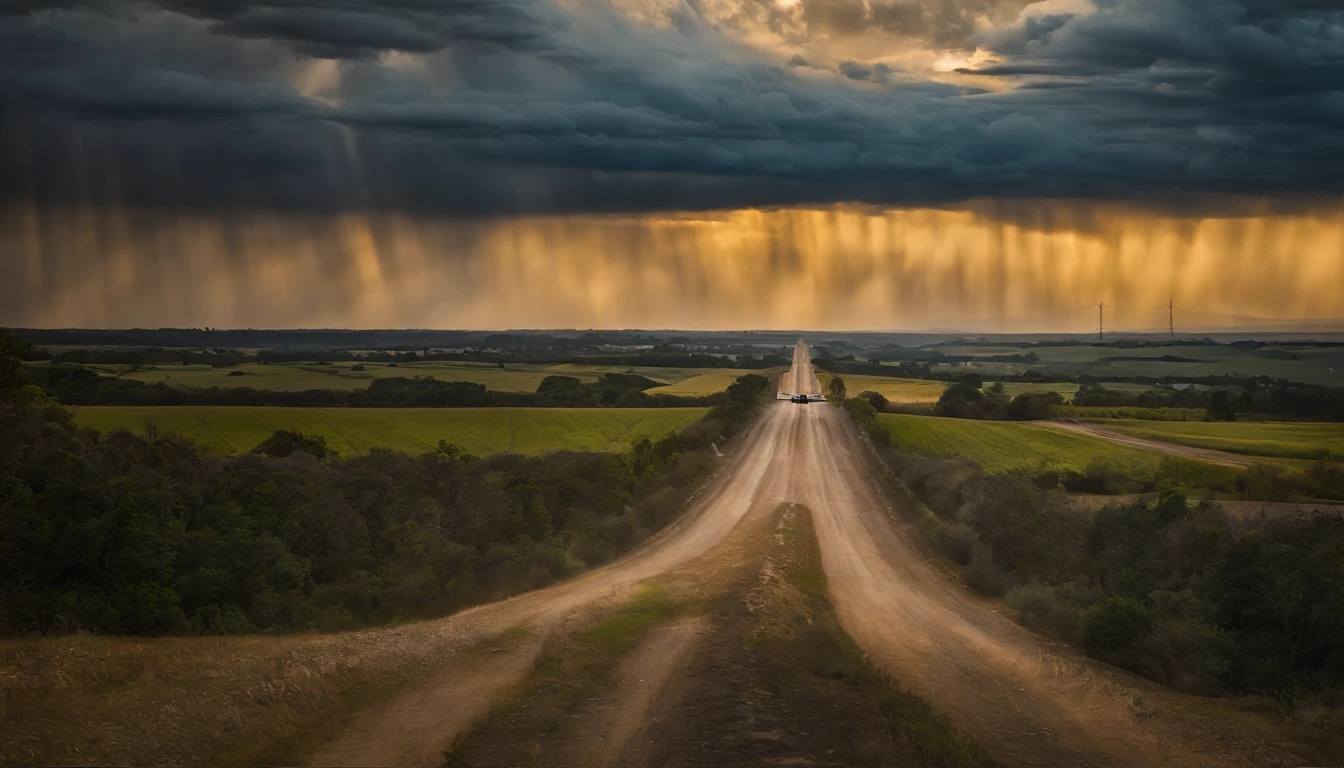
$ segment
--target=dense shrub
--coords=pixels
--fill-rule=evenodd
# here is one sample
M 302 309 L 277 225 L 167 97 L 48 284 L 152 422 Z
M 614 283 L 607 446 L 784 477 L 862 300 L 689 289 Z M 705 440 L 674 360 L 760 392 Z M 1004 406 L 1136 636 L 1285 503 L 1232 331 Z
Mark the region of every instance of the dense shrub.
M 746 425 L 766 386 L 764 377 L 746 376 L 730 388 L 729 399 L 685 431 L 642 442 L 625 454 L 561 452 L 537 458 L 504 453 L 475 459 L 449 443 L 419 457 L 380 449 L 347 459 L 331 454 L 322 440 L 295 432 L 276 432 L 249 455 L 207 459 L 185 438 L 151 429 L 145 435 L 75 429 L 67 413 L 26 381 L 8 338 L 0 336 L 0 514 L 0 633 L 84 631 L 125 634 L 277 632 L 309 628 L 329 630 L 441 613 L 545 584 L 623 553 L 668 521 L 716 462 L 702 447 Z
M 864 431 L 867 436 L 876 446 L 883 447 L 890 445 L 891 441 L 890 433 L 886 428 L 877 418 L 877 411 L 869 401 L 861 397 L 845 399 L 839 403 L 844 409 Z
M 989 595 L 1005 594 L 1023 623 L 1055 638 L 1084 645 L 1091 654 L 1191 693 L 1304 694 L 1339 695 L 1344 679 L 1344 513 L 1333 511 L 1248 521 L 1235 520 L 1212 502 L 1190 503 L 1176 484 L 1183 481 L 1224 482 L 1230 492 L 1238 472 L 1174 459 L 1144 482 L 1164 487 L 1155 500 L 1115 504 L 1090 513 L 1055 487 L 1105 492 L 1135 482 L 1098 463 L 1075 475 L 1027 478 L 988 475 L 969 461 L 929 458 L 888 447 L 880 453 L 893 472 L 935 515 L 934 543 L 958 568 L 968 586 Z M 1336 468 L 1322 467 L 1300 476 L 1314 482 L 1332 482 Z M 1289 477 L 1270 472 L 1248 476 L 1254 484 Z M 856 421 L 862 425 L 863 410 L 855 407 Z
M 1090 610 L 1086 616 L 1084 626 L 1084 644 L 1089 651 L 1103 656 L 1116 657 L 1134 648 L 1152 627 L 1152 618 L 1141 602 L 1133 599 L 1112 596 Z
M 977 377 L 969 383 L 961 382 L 952 384 L 945 389 L 934 408 L 934 415 L 956 418 L 971 419 L 1003 419 L 1009 402 L 1003 393 L 985 392 L 980 389 Z
M 1052 392 L 1047 394 L 1033 393 L 1020 394 L 1012 399 L 1005 408 L 1005 417 L 1010 420 L 1046 420 L 1055 418 L 1054 405 L 1060 404 L 1054 401 L 1063 399 L 1056 393 Z

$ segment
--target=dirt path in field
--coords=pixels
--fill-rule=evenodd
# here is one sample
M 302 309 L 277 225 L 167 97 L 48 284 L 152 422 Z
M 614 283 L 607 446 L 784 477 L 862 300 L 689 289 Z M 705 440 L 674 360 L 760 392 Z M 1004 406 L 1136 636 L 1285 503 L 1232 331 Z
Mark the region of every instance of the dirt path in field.
M 560 627 L 567 619 L 650 578 L 670 570 L 702 554 L 723 540 L 754 507 L 765 503 L 770 490 L 781 487 L 790 470 L 787 461 L 794 453 L 800 425 L 788 418 L 788 410 L 771 408 L 725 459 L 728 463 L 691 508 L 667 528 L 620 561 L 558 585 L 491 605 L 474 608 L 444 620 L 489 638 L 520 627 L 540 637 Z M 441 760 L 443 748 L 519 681 L 537 652 L 534 646 L 509 650 L 492 668 L 473 670 L 469 686 L 453 673 L 454 664 L 420 684 L 354 715 L 346 722 L 333 725 L 334 738 L 298 761 L 306 765 L 407 765 L 434 764 Z M 351 731 L 363 732 L 357 752 L 352 746 Z M 409 718 L 415 722 L 410 726 L 383 727 Z
M 541 649 L 541 639 L 526 635 L 507 642 L 495 642 L 476 652 L 466 653 L 421 683 L 410 687 L 389 702 L 362 712 L 344 723 L 339 736 L 310 755 L 307 762 L 315 766 L 438 765 L 455 737 L 488 711 L 499 690 L 522 680 L 533 664 Z
M 1176 694 L 1041 639 L 1005 617 L 922 558 L 870 473 L 870 456 L 838 408 L 777 403 L 767 413 L 702 500 L 672 528 L 620 562 L 561 585 L 459 615 L 451 620 L 477 625 L 524 626 L 540 634 L 557 627 L 566 615 L 613 592 L 674 569 L 709 551 L 740 524 L 760 540 L 759 526 L 781 503 L 798 503 L 810 508 L 830 595 L 841 623 L 870 659 L 973 736 L 1002 764 L 1028 766 L 1218 766 L 1291 765 L 1299 761 L 1278 744 L 1272 724 L 1214 702 Z M 479 711 L 516 681 L 515 675 L 486 673 L 465 703 L 446 704 L 464 689 L 450 675 L 359 716 L 355 722 L 374 725 L 423 706 L 454 713 L 437 719 L 417 716 L 415 729 L 385 729 L 371 735 L 381 746 L 359 754 L 365 762 L 410 764 L 436 754 Z M 633 681 L 575 740 L 573 760 L 580 763 L 614 764 L 644 726 L 671 659 L 691 640 L 687 635 L 666 631 L 649 639 L 621 671 Z M 806 346 L 800 345 L 781 389 L 814 380 Z M 643 745 L 646 757 L 657 755 L 656 746 Z M 1190 457 L 1195 450 L 1163 445 Z
M 710 502 L 700 516 L 743 522 L 734 542 L 751 532 L 743 557 L 766 544 L 760 521 L 780 504 L 795 503 L 810 508 L 830 597 L 842 624 L 873 665 L 885 671 L 969 733 L 1001 764 L 1013 766 L 1214 766 L 1291 765 L 1301 762 L 1282 746 L 1273 724 L 1218 703 L 1177 694 L 1050 643 L 998 613 L 991 603 L 976 598 L 921 556 L 869 472 L 870 456 L 840 410 L 828 406 L 777 403 L 765 419 L 762 434 L 773 436 L 774 444 L 752 443 L 751 450 L 770 451 L 769 469 L 747 497 L 732 496 L 747 508 L 742 514 L 719 514 Z M 807 348 L 801 344 L 795 354 L 795 370 L 783 378 L 781 390 L 811 376 Z M 624 751 L 625 758 L 659 765 L 660 744 L 640 744 L 642 752 Z M 715 659 L 696 652 L 695 675 L 716 675 Z
M 655 628 L 622 660 L 617 675 L 619 683 L 614 696 L 605 699 L 588 708 L 577 718 L 579 726 L 565 734 L 565 742 L 555 761 L 556 765 L 613 768 L 627 764 L 626 755 L 642 741 L 641 736 L 652 722 L 651 714 L 655 705 L 662 697 L 675 671 L 709 630 L 709 623 L 703 616 L 692 616 L 669 625 Z
M 1192 766 L 1293 765 L 1300 761 L 1277 744 L 1273 726 L 1213 701 L 1177 694 L 1045 641 L 998 613 L 990 603 L 975 598 L 920 555 L 906 526 L 893 516 L 866 471 L 864 449 L 836 409 L 807 409 L 803 464 L 816 469 L 795 486 L 800 501 L 812 509 L 831 594 L 844 626 L 871 659 L 974 735 L 996 759 L 1007 765 L 1050 766 L 1111 765 L 1169 765 Z
M 1250 466 L 1252 462 L 1244 457 L 1222 451 L 1194 447 L 1135 437 L 1111 431 L 1095 425 L 1075 422 L 1039 421 L 1032 424 L 1054 430 L 1097 437 L 1122 445 L 1178 457 L 1193 459 L 1228 466 L 1243 468 Z
M 1041 639 L 1005 617 L 923 558 L 871 472 L 871 456 L 842 412 L 826 404 L 775 403 L 725 458 L 722 471 L 674 523 L 623 559 L 559 585 L 434 621 L 366 632 L 285 641 L 334 650 L 372 666 L 394 652 L 413 656 L 437 636 L 444 649 L 424 658 L 420 682 L 375 697 L 352 715 L 300 731 L 287 754 L 264 762 L 312 765 L 437 765 L 444 749 L 527 676 L 543 639 L 623 598 L 642 580 L 691 573 L 708 601 L 774 545 L 773 518 L 788 504 L 808 508 L 833 614 L 870 662 L 959 726 L 1004 766 L 1285 766 L 1303 763 L 1285 750 L 1274 724 L 1216 702 L 1176 694 Z M 715 765 L 714 749 L 732 751 L 735 764 L 770 764 L 791 742 L 814 763 L 832 762 L 823 746 L 846 739 L 846 725 L 875 707 L 845 708 L 846 684 L 818 689 L 816 664 L 779 671 L 769 652 L 742 655 L 755 630 L 735 635 L 656 629 L 622 664 L 617 676 L 628 681 L 582 725 L 545 736 L 552 745 L 575 741 L 573 762 L 586 764 Z M 833 701 L 834 708 L 779 709 L 774 686 L 810 687 L 816 701 Z M 118 759 L 91 759 L 92 749 L 38 762 L 74 764 L 171 762 L 109 751 L 102 741 L 92 746 Z M 140 687 L 144 729 L 155 730 L 166 686 L 152 681 Z M 781 388 L 815 381 L 806 346 L 801 343 Z M 903 765 L 919 762 L 908 755 L 883 752 L 881 763 Z M 719 626 L 751 627 L 744 618 L 708 617 Z M 225 676 L 229 658 L 206 654 Z M 680 691 L 685 706 L 669 704 L 668 690 Z M 767 680 L 756 687 L 724 683 L 736 680 Z M 851 753 L 853 764 L 871 764 L 866 754 Z M 828 721 L 820 712 L 854 712 Z M 747 677 L 738 666 L 761 665 Z M 674 753 L 683 756 L 670 764 L 661 756 Z

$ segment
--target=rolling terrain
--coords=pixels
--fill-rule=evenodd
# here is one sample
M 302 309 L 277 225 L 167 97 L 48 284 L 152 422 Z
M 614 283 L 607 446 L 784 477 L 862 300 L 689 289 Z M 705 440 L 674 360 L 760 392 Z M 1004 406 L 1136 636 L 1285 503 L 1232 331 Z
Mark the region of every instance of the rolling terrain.
M 877 748 L 882 762 L 897 765 L 1128 766 L 1281 766 L 1302 764 L 1275 723 L 1216 701 L 1178 694 L 1051 643 L 1011 621 L 922 556 L 917 536 L 882 490 L 867 448 L 838 408 L 777 403 L 727 452 L 721 470 L 678 519 L 628 556 L 564 583 L 437 620 L 363 632 L 293 638 L 140 640 L 114 643 L 79 636 L 52 643 L 16 640 L 0 646 L 6 668 L 27 670 L 33 690 L 70 701 L 59 721 L 41 721 L 53 744 L 81 745 L 79 753 L 52 748 L 40 762 L 83 763 L 209 762 L 200 754 L 152 751 L 191 736 L 240 762 L 321 765 L 438 765 L 491 764 L 524 760 L 532 764 L 681 765 L 723 764 L 770 765 L 856 761 L 855 734 L 898 734 L 897 743 Z M 891 715 L 870 729 L 854 717 L 790 721 L 789 712 L 836 712 L 813 679 L 854 680 L 846 695 Z M 365 667 L 392 669 L 378 686 L 364 683 L 358 694 L 311 698 L 314 674 L 303 658 L 331 658 L 332 680 L 352 686 Z M 832 665 L 771 666 L 775 657 L 807 661 L 807 627 L 823 626 L 831 610 L 837 623 Z M 200 687 L 231 702 L 229 710 L 182 717 L 182 702 L 163 693 Z M 151 670 L 211 643 L 209 667 L 180 664 L 166 678 Z M 817 570 L 799 574 L 792 536 L 814 537 Z M 807 347 L 800 342 L 784 385 L 814 381 Z M 70 672 L 95 657 L 106 668 L 142 671 L 93 680 Z M 114 726 L 116 702 L 133 702 L 138 730 Z M 851 642 L 867 664 L 845 669 L 843 644 Z M 506 738 L 492 737 L 496 709 L 511 716 Z M 233 661 L 260 654 L 267 660 L 230 674 Z M 889 694 L 874 689 L 868 673 L 888 681 Z M 652 580 L 665 585 L 670 605 L 662 604 Z M 798 595 L 781 585 L 779 573 L 788 573 Z M 742 586 L 743 573 L 754 574 L 756 586 Z
M 702 395 L 721 391 L 738 377 L 752 371 L 736 369 L 718 369 L 574 364 L 483 363 L 445 361 L 386 363 L 388 362 L 336 363 L 246 363 L 224 368 L 207 365 L 85 365 L 101 375 L 189 389 L 216 387 L 246 387 L 262 390 L 293 392 L 317 389 L 348 390 L 367 388 L 374 380 L 395 377 L 429 376 L 444 381 L 462 381 L 480 384 L 491 390 L 507 392 L 535 392 L 543 380 L 550 376 L 570 376 L 586 383 L 594 382 L 606 373 L 635 373 L 665 384 L 652 391 L 683 395 Z
M 142 431 L 152 424 L 161 429 L 190 437 L 211 454 L 247 453 L 277 430 L 295 430 L 324 438 L 328 446 L 340 454 L 363 454 L 376 447 L 396 450 L 414 455 L 434 450 L 440 439 L 459 446 L 477 457 L 505 451 L 533 455 L 560 450 L 587 451 L 621 451 L 646 438 L 655 440 L 704 416 L 705 408 L 320 408 L 254 406 L 84 406 L 73 409 L 77 424 L 106 432 L 115 429 Z
M 878 418 L 891 434 L 893 445 L 916 453 L 945 458 L 961 457 L 975 461 L 991 474 L 1018 470 L 1034 471 L 1072 469 L 1079 471 L 1098 459 L 1136 468 L 1155 468 L 1160 461 L 1161 454 L 1138 447 L 1118 446 L 1092 434 L 1063 433 L 1045 427 L 1048 422 L 1032 423 L 968 420 L 901 414 L 881 414 Z

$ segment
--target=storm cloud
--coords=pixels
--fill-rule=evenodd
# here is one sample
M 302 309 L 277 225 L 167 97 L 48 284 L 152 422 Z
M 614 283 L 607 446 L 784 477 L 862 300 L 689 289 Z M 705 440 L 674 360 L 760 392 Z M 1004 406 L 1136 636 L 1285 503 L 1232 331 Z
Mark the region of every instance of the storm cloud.
M 1223 194 L 1294 198 L 1344 193 L 1344 10 L 1325 0 L 1050 0 L 1044 3 L 771 1 L 438 0 L 162 0 L 7 5 L 0 15 L 0 198 L 12 203 L 306 211 L 387 210 L 446 215 L 566 211 L 676 210 L 822 203 L 927 204 L 978 198 L 1090 197 L 1176 200 Z M 849 34 L 885 41 L 892 56 L 912 47 L 966 60 L 958 71 L 914 71 L 883 55 L 850 56 Z M 759 44 L 766 33 L 782 47 Z

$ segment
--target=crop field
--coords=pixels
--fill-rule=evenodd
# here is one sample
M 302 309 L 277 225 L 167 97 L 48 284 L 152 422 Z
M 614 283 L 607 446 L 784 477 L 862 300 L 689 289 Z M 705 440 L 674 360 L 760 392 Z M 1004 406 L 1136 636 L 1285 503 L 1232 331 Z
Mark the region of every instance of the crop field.
M 939 366 L 939 370 L 974 371 L 990 376 L 1022 373 L 1032 368 L 1106 376 L 1203 376 L 1226 375 L 1268 376 L 1317 385 L 1344 386 L 1344 347 L 1279 346 L 1256 349 L 1238 349 L 1227 345 L 1207 346 L 1171 346 L 1124 349 L 1086 345 L 1053 347 L 976 345 L 970 344 L 937 348 L 945 354 L 984 357 L 1032 352 L 1040 358 L 1039 363 L 1011 363 L 976 361 L 968 367 Z M 1145 358 L 1127 360 L 1105 358 Z M 1161 360 L 1165 356 L 1179 360 Z
M 638 367 L 567 364 L 507 364 L 502 368 L 495 364 L 455 362 L 386 363 L 364 362 L 362 371 L 352 370 L 354 363 L 344 361 L 328 365 L 312 363 L 245 364 L 230 368 L 216 368 L 205 365 L 163 365 L 139 367 L 110 365 L 86 366 L 101 374 L 184 388 L 239 387 L 276 391 L 300 391 L 314 389 L 349 390 L 366 388 L 375 378 L 429 376 L 445 381 L 466 381 L 481 384 L 492 390 L 515 392 L 535 392 L 542 380 L 551 375 L 571 376 L 590 383 L 606 372 L 636 373 L 671 386 L 673 394 L 710 394 L 724 389 L 738 377 L 751 371 L 725 369 Z M 242 375 L 229 375 L 236 370 Z M 771 371 L 755 371 L 767 375 Z
M 373 448 L 387 448 L 417 454 L 434 449 L 441 438 L 479 456 L 505 451 L 534 455 L 560 450 L 595 451 L 622 451 L 644 438 L 655 439 L 701 418 L 707 409 L 698 408 L 629 409 L 509 408 L 308 408 L 229 406 L 168 406 L 148 407 L 86 406 L 73 409 L 77 424 L 103 431 L 121 428 L 142 432 L 150 424 L 194 439 L 208 454 L 246 453 L 277 430 L 286 429 L 324 437 L 329 447 L 342 454 L 364 453 Z
M 1100 438 L 1065 433 L 1020 423 L 964 420 L 900 414 L 881 414 L 878 418 L 887 427 L 895 445 L 913 452 L 937 457 L 970 459 L 992 473 L 1073 469 L 1081 470 L 1097 459 L 1135 469 L 1155 469 L 1163 458 L 1158 454 L 1112 443 Z
M 1137 437 L 1202 448 L 1207 448 L 1246 455 L 1276 458 L 1344 461 L 1344 424 L 1308 422 L 1231 422 L 1173 421 L 1157 422 L 1130 420 L 1106 420 L 1098 423 L 1111 430 Z
M 774 370 L 755 370 L 721 369 L 708 370 L 700 369 L 634 369 L 652 379 L 667 380 L 668 376 L 664 372 L 669 370 L 682 371 L 701 371 L 669 385 L 645 390 L 649 394 L 666 394 L 684 396 L 699 396 L 712 394 L 726 390 L 737 378 L 750 373 L 769 376 Z M 650 371 L 657 371 L 661 374 L 655 377 Z
M 1207 410 L 1196 408 L 1151 408 L 1120 406 L 1106 406 L 1086 407 L 1065 405 L 1055 407 L 1056 415 L 1062 418 L 1084 420 L 1117 419 L 1151 421 L 1204 422 L 1207 417 Z
M 947 385 L 945 382 L 915 379 L 906 379 L 859 375 L 842 375 L 849 396 L 853 397 L 864 391 L 876 391 L 895 404 L 936 403 Z M 824 393 L 832 375 L 819 372 L 818 376 Z

